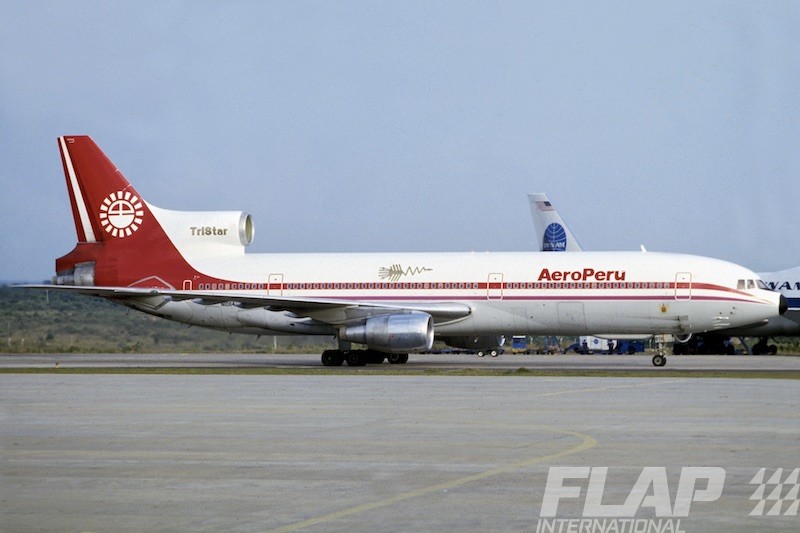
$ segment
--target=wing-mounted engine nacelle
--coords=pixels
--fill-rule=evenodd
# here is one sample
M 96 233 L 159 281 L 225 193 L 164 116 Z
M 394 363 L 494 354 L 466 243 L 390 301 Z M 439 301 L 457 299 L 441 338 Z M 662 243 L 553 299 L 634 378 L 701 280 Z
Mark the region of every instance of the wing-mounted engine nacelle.
M 226 249 L 244 252 L 244 247 L 252 242 L 255 232 L 252 217 L 249 213 L 237 211 L 177 211 L 160 208 L 147 204 L 172 241 L 182 250 L 201 248 L 205 253 L 214 250 L 221 251 Z
M 406 353 L 421 352 L 429 350 L 433 343 L 434 336 L 433 321 L 431 316 L 425 313 L 410 313 L 408 314 L 393 314 L 370 317 L 363 324 L 352 326 L 345 326 L 340 329 L 339 334 L 340 340 L 365 344 L 372 349 L 384 352 L 395 353 Z

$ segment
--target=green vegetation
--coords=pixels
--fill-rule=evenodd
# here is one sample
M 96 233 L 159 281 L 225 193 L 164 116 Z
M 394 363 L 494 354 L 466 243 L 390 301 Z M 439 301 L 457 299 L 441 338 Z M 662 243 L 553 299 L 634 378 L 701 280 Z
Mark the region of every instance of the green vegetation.
M 0 290 L 0 353 L 317 353 L 334 346 L 333 340 L 322 337 L 280 337 L 234 334 L 187 326 L 134 311 L 103 299 L 55 291 L 24 289 L 2 286 Z

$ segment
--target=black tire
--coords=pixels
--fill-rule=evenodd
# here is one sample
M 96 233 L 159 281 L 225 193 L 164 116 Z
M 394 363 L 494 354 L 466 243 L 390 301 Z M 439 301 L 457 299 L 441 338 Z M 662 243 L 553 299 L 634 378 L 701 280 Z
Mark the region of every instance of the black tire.
M 365 366 L 367 363 L 367 358 L 365 352 L 361 350 L 352 350 L 347 352 L 345 356 L 345 360 L 349 366 Z
M 367 350 L 367 360 L 368 364 L 382 364 L 386 358 L 386 354 L 375 350 Z
M 343 353 L 339 350 L 327 350 L 322 353 L 321 359 L 323 366 L 341 366 L 344 361 L 344 357 Z
M 407 363 L 408 359 L 408 354 L 389 354 L 386 358 L 390 364 L 403 364 Z
M 661 367 L 665 365 L 666 363 L 666 357 L 659 355 L 655 355 L 652 360 L 653 365 L 657 367 Z

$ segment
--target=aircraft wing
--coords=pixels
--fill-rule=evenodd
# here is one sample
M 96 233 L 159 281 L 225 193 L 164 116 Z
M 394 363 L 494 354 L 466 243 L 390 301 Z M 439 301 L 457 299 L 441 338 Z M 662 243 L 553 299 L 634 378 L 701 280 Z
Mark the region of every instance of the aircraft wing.
M 173 301 L 190 300 L 207 305 L 231 302 L 246 308 L 263 307 L 273 311 L 289 311 L 303 317 L 326 311 L 347 310 L 350 317 L 358 315 L 358 310 L 363 311 L 363 316 L 385 313 L 414 311 L 427 313 L 439 321 L 460 319 L 470 315 L 472 310 L 471 306 L 458 302 L 421 302 L 385 303 L 363 300 L 302 298 L 275 296 L 263 296 L 234 291 L 198 291 L 155 288 L 107 287 L 60 285 L 37 285 L 25 284 L 16 287 L 72 292 L 85 295 L 101 297 L 119 301 L 152 297 L 167 297 Z

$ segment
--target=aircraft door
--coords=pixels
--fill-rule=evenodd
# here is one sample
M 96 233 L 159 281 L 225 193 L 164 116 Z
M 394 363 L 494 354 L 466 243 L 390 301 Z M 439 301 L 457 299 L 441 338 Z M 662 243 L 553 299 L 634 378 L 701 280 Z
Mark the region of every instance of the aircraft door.
M 488 275 L 487 286 L 487 300 L 503 300 L 503 273 L 491 273 Z
M 270 274 L 268 279 L 267 292 L 268 295 L 279 296 L 283 296 L 283 274 Z
M 675 300 L 690 300 L 691 298 L 692 274 L 688 272 L 680 272 L 676 273 L 675 284 Z

